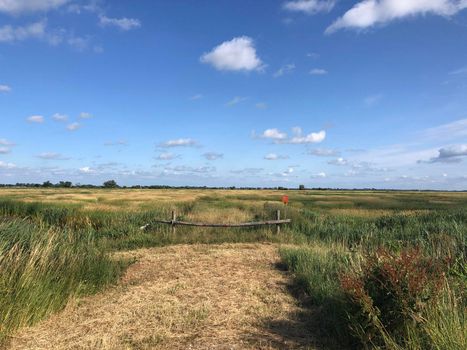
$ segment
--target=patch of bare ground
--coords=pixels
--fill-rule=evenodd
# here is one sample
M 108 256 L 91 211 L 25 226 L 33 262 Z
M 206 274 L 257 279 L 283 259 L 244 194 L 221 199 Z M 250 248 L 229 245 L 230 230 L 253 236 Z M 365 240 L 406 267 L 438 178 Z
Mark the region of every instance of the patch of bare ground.
M 289 292 L 291 278 L 288 273 L 276 268 L 280 261 L 276 246 L 271 244 L 224 244 L 220 245 L 185 245 L 146 249 L 120 253 L 127 257 L 137 257 L 137 262 L 130 267 L 118 285 L 98 294 L 71 303 L 61 312 L 35 326 L 21 330 L 11 340 L 9 349 L 244 349 L 320 349 L 318 341 L 312 337 L 307 321 L 310 317 L 309 312 L 301 307 Z

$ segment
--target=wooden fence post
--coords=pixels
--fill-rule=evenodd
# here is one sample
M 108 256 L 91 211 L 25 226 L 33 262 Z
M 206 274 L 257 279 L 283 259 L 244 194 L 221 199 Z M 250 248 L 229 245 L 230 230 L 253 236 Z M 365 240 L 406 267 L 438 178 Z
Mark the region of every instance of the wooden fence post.
M 176 232 L 175 224 L 176 218 L 176 211 L 174 210 L 172 210 L 172 218 L 171 222 L 172 228 L 172 233 L 175 234 Z
M 276 213 L 276 220 L 280 220 L 280 210 L 277 210 Z M 280 224 L 276 224 L 276 233 L 279 234 L 280 232 Z

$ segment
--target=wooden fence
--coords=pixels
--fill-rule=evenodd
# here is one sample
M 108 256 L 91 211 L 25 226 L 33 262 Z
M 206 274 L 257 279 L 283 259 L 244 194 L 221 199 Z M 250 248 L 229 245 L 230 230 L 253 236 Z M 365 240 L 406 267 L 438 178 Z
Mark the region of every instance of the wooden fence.
M 231 224 L 219 223 L 206 223 L 192 222 L 180 221 L 176 219 L 176 212 L 172 211 L 172 220 L 154 220 L 153 223 L 167 224 L 171 225 L 174 232 L 176 225 L 186 226 L 209 227 L 252 227 L 270 225 L 276 225 L 276 232 L 280 234 L 280 225 L 292 222 L 290 219 L 280 219 L 280 210 L 276 210 L 276 219 L 274 220 L 259 221 L 255 222 L 235 223 Z M 141 230 L 144 230 L 150 227 L 150 223 L 140 227 Z

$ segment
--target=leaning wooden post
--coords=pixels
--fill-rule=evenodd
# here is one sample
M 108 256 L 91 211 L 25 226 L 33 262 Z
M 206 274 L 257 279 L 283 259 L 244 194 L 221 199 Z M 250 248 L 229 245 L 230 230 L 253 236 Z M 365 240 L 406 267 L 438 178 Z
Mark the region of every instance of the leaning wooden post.
M 278 222 L 276 225 L 276 233 L 279 234 L 280 232 L 280 225 Z M 280 210 L 277 210 L 276 213 L 276 220 L 280 220 Z
M 172 217 L 171 221 L 172 229 L 172 233 L 175 234 L 176 230 L 175 226 L 176 216 L 176 211 L 174 210 L 172 210 Z

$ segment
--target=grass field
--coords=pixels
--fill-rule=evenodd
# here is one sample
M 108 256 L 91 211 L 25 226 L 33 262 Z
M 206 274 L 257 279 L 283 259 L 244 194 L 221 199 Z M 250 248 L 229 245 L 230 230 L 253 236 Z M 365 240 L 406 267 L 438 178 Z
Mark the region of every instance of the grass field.
M 76 297 L 94 293 L 114 284 L 134 259 L 114 252 L 139 248 L 183 244 L 208 244 L 269 242 L 277 245 L 283 263 L 294 276 L 299 301 L 306 303 L 319 321 L 304 331 L 321 338 L 324 348 L 442 349 L 466 349 L 466 294 L 467 193 L 372 191 L 286 191 L 291 203 L 286 207 L 279 201 L 284 191 L 229 190 L 21 189 L 0 189 L 0 336 L 7 345 L 11 335 L 20 328 L 33 324 L 59 310 Z M 167 226 L 154 223 L 154 219 L 169 219 L 174 208 L 181 220 L 231 223 L 274 218 L 277 209 L 293 221 L 276 234 L 274 228 L 222 229 L 178 227 L 174 234 Z M 151 223 L 150 230 L 142 231 L 138 227 Z

